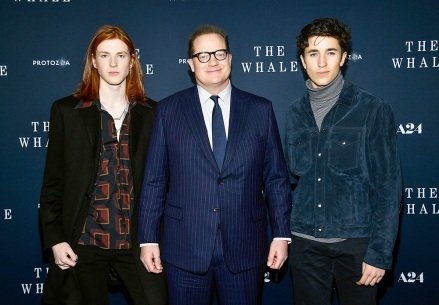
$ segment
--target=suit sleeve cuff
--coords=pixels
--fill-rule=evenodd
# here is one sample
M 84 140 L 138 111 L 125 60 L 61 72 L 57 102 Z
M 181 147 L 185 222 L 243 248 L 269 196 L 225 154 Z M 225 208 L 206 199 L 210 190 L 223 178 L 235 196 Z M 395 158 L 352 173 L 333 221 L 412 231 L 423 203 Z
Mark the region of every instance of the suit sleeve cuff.
M 272 239 L 275 240 L 286 240 L 288 243 L 289 245 L 291 242 L 291 238 L 283 237 L 276 237 Z
M 157 246 L 160 244 L 156 243 L 142 243 L 141 242 L 140 247 L 149 246 Z

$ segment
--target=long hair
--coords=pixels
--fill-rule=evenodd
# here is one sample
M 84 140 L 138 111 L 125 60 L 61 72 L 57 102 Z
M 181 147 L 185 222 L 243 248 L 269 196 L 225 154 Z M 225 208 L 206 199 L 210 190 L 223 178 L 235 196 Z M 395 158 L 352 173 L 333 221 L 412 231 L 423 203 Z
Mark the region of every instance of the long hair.
M 130 72 L 126 80 L 126 95 L 129 100 L 142 101 L 145 99 L 145 95 L 143 81 L 143 74 L 139 60 L 135 51 L 134 45 L 131 39 L 125 31 L 119 27 L 111 25 L 105 25 L 97 30 L 89 44 L 85 58 L 85 62 L 82 80 L 77 90 L 75 91 L 74 96 L 80 98 L 88 100 L 95 100 L 99 98 L 99 85 L 100 77 L 97 70 L 93 66 L 92 58 L 96 55 L 96 50 L 99 44 L 105 40 L 118 39 L 124 42 L 127 46 L 131 57 L 132 65 Z

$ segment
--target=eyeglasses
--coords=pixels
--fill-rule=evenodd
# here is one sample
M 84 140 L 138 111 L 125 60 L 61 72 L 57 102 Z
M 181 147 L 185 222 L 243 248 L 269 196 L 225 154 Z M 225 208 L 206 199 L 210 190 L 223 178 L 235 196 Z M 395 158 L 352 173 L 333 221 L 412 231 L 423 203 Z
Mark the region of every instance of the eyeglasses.
M 212 53 L 214 55 L 215 59 L 217 59 L 219 61 L 226 59 L 229 52 L 225 49 L 221 49 L 211 52 L 200 52 L 195 54 L 190 57 L 192 58 L 197 57 L 198 59 L 201 63 L 205 63 L 209 61 L 211 57 Z

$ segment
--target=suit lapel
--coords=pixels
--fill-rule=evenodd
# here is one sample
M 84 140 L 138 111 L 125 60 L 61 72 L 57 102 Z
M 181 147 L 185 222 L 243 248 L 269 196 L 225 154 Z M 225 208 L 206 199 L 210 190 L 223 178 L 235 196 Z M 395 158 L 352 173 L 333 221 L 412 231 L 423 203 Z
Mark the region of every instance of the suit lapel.
M 84 121 L 89 139 L 91 143 L 96 143 L 100 133 L 100 124 L 101 122 L 99 112 L 95 106 L 94 106 L 80 110 L 81 112 L 82 117 Z
M 84 123 L 88 137 L 88 139 L 94 149 L 95 156 L 99 155 L 101 139 L 100 138 L 100 126 L 101 122 L 100 117 L 100 113 L 96 106 L 93 106 L 84 108 L 76 110 L 79 111 Z
M 247 102 L 248 96 L 241 93 L 241 91 L 232 86 L 231 98 L 230 113 L 229 124 L 228 137 L 224 162 L 223 166 L 223 170 L 237 153 L 236 150 L 243 138 L 245 130 L 245 126 L 247 121 L 248 111 L 248 104 Z
M 186 118 L 187 123 L 196 141 L 206 157 L 212 163 L 217 167 L 214 157 L 209 141 L 202 111 L 198 93 L 196 86 L 194 86 L 192 90 L 187 93 L 187 96 L 184 96 L 182 100 L 183 107 L 182 111 Z
M 134 155 L 136 151 L 137 153 L 138 144 L 141 132 L 148 132 L 148 130 L 144 130 L 145 128 L 142 124 L 141 116 L 139 112 L 140 111 L 139 107 L 141 107 L 137 105 L 132 108 L 130 113 L 131 117 L 130 126 L 129 136 L 130 138 L 129 142 L 130 156 L 131 159 L 134 159 Z

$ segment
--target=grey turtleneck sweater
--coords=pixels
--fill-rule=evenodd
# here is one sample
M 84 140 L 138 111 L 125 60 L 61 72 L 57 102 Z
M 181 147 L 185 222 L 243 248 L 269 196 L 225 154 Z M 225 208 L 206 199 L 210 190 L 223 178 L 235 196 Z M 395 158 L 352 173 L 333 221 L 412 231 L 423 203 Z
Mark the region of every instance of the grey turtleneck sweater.
M 313 111 L 316 123 L 320 131 L 322 122 L 324 118 L 337 101 L 343 87 L 344 81 L 343 77 L 340 72 L 337 77 L 330 83 L 324 87 L 314 88 L 311 86 L 311 82 L 309 79 L 305 82 L 308 89 L 309 97 L 312 110 Z

